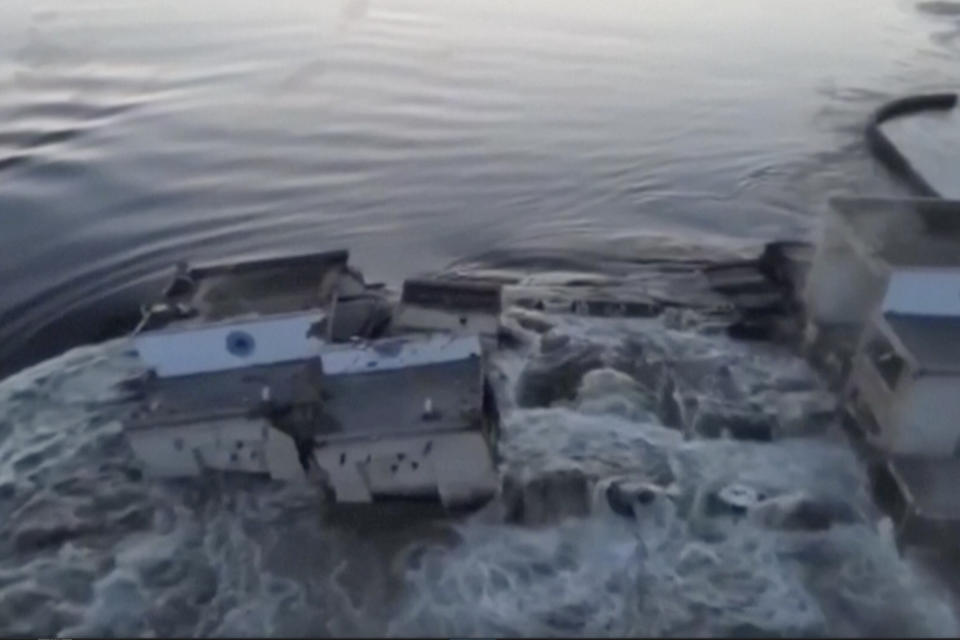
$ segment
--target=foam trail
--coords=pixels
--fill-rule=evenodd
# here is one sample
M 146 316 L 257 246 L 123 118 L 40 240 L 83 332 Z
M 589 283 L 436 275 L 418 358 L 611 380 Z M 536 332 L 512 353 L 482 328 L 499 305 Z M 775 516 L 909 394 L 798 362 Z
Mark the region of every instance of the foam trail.
M 216 476 L 191 481 L 161 482 L 144 479 L 120 429 L 123 407 L 115 383 L 139 370 L 123 341 L 73 351 L 0 383 L 0 627 L 11 634 L 76 637 L 114 635 L 214 636 L 403 635 L 489 636 L 764 635 L 955 635 L 959 627 L 944 599 L 899 556 L 891 536 L 878 526 L 865 475 L 843 442 L 802 430 L 768 443 L 698 437 L 664 426 L 663 376 L 667 370 L 680 377 L 671 397 L 694 397 L 701 408 L 720 397 L 777 414 L 770 398 L 815 393 L 819 381 L 803 363 L 777 349 L 737 344 L 715 336 L 666 328 L 660 321 L 603 321 L 555 316 L 550 331 L 495 359 L 498 388 L 510 396 L 533 371 L 543 380 L 570 375 L 569 362 L 581 368 L 564 393 L 535 407 L 506 401 L 500 450 L 504 490 L 498 501 L 464 519 L 434 521 L 410 517 L 353 525 L 323 517 L 315 497 L 281 484 Z M 717 491 L 731 485 L 748 487 L 763 499 L 745 516 L 718 508 Z M 558 357 L 564 367 L 552 370 L 538 355 L 543 347 L 590 355 L 586 360 Z M 609 487 L 624 482 L 647 488 L 614 509 Z

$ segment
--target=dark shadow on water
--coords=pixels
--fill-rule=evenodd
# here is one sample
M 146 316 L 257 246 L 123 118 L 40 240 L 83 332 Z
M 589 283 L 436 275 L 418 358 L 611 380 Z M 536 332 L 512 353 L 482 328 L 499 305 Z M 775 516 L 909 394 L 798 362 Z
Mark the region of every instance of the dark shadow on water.
M 14 318 L 0 316 L 0 380 L 26 368 L 78 346 L 103 342 L 129 334 L 137 325 L 141 318 L 140 303 L 156 292 L 147 286 L 137 288 L 87 302 L 81 306 L 62 313 L 36 318 L 25 331 L 19 335 L 12 334 L 6 329 Z M 19 315 L 36 313 L 37 309 L 19 308 L 14 311 Z
M 943 16 L 960 16 L 960 2 L 953 2 L 946 0 L 935 0 L 931 1 L 918 3 L 916 7 L 919 11 L 930 15 Z

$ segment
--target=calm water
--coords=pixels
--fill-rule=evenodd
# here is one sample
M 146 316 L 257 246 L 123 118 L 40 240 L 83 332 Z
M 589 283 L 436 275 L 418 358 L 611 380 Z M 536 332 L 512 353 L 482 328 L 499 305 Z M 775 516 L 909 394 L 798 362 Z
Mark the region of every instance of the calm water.
M 954 3 L 893 0 L 665 1 L 503 1 L 225 0 L 16 0 L 0 4 L 0 87 L 0 353 L 5 369 L 114 329 L 114 314 L 132 309 L 175 259 L 243 252 L 347 246 L 370 275 L 390 280 L 489 248 L 575 245 L 584 240 L 663 231 L 741 237 L 804 236 L 831 189 L 890 188 L 886 177 L 866 159 L 859 130 L 868 109 L 906 91 L 953 87 L 960 76 L 960 11 Z M 936 134 L 920 143 L 938 146 Z

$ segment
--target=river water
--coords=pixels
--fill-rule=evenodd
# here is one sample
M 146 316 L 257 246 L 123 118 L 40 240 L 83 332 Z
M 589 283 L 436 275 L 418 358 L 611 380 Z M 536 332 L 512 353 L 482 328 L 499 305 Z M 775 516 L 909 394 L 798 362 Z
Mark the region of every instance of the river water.
M 506 1 L 238 0 L 14 0 L 0 4 L 0 304 L 0 374 L 111 332 L 176 259 L 274 250 L 346 246 L 373 277 L 391 280 L 490 248 L 576 245 L 586 236 L 600 240 L 653 231 L 738 238 L 805 237 L 831 191 L 891 189 L 888 178 L 865 156 L 860 129 L 869 110 L 906 92 L 953 88 L 958 77 L 959 21 L 954 3 L 895 0 L 677 1 Z M 940 137 L 920 136 L 920 155 L 940 154 Z
M 407 275 L 494 250 L 513 256 L 628 247 L 652 236 L 729 248 L 750 239 L 809 238 L 831 192 L 897 193 L 902 190 L 865 152 L 861 129 L 871 109 L 904 93 L 954 89 L 960 77 L 960 4 L 895 0 L 554 1 L 294 0 L 12 0 L 0 8 L 0 375 L 116 332 L 177 259 L 346 246 L 369 278 L 395 283 Z M 583 381 L 573 401 L 506 411 L 504 477 L 550 495 L 530 499 L 534 520 L 508 524 L 491 509 L 454 525 L 424 522 L 353 528 L 320 522 L 312 500 L 280 488 L 232 482 L 160 484 L 138 478 L 109 404 L 114 383 L 136 367 L 121 342 L 69 352 L 0 384 L 0 630 L 25 634 L 514 634 L 955 634 L 955 617 L 895 550 L 871 511 L 862 472 L 842 444 L 817 434 L 760 445 L 720 440 L 686 442 L 665 426 L 637 385 L 606 368 Z M 639 334 L 656 337 L 664 358 L 721 361 L 751 393 L 765 399 L 781 379 L 819 383 L 792 358 L 661 325 L 579 324 L 556 318 L 557 331 L 618 354 Z M 712 487 L 733 481 L 754 483 L 776 498 L 832 495 L 857 515 L 824 532 L 706 518 L 693 505 Z M 651 466 L 671 469 L 680 498 L 656 500 L 654 516 L 625 520 L 572 491 L 564 473 L 598 482 L 614 474 L 645 474 Z M 954 114 L 897 129 L 911 156 L 941 172 L 960 123 Z M 505 363 L 507 395 L 534 354 Z

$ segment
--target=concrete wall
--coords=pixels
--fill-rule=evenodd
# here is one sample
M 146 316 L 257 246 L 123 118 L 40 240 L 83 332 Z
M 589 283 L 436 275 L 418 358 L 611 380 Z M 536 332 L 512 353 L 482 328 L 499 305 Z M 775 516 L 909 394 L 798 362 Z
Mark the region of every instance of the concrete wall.
M 960 317 L 960 268 L 902 268 L 892 273 L 883 302 L 883 313 L 912 314 L 941 317 Z
M 499 480 L 488 445 L 481 432 L 461 432 L 444 433 L 332 443 L 315 451 L 315 460 L 329 480 L 339 502 L 370 502 L 375 495 L 406 496 L 437 494 L 445 505 L 450 506 L 468 502 L 475 498 L 492 496 L 498 488 Z
M 142 333 L 133 339 L 139 356 L 162 377 L 204 373 L 303 359 L 319 355 L 323 342 L 307 335 L 311 326 L 323 317 L 323 312 L 312 311 L 308 313 L 242 321 L 183 329 Z M 229 344 L 231 337 L 243 334 L 250 345 L 249 352 L 232 352 Z
M 178 477 L 199 475 L 203 469 L 231 470 L 252 473 L 265 473 L 269 470 L 266 446 L 269 438 L 287 440 L 279 443 L 293 449 L 293 442 L 289 437 L 272 429 L 263 421 L 236 418 L 208 422 L 139 429 L 128 431 L 130 443 L 135 453 L 142 461 L 148 474 L 159 477 Z
M 912 382 L 898 402 L 897 417 L 900 427 L 892 444 L 893 452 L 901 454 L 912 454 L 939 457 L 952 457 L 960 442 L 960 393 L 958 389 L 960 377 L 952 376 L 925 376 Z
M 868 357 L 861 353 L 855 358 L 851 373 L 851 380 L 859 395 L 857 402 L 869 411 L 877 425 L 865 424 L 865 435 L 873 445 L 888 451 L 893 446 L 897 433 L 897 406 L 898 397 L 896 392 L 888 388 L 885 382 Z M 875 426 L 880 432 L 872 431 Z

